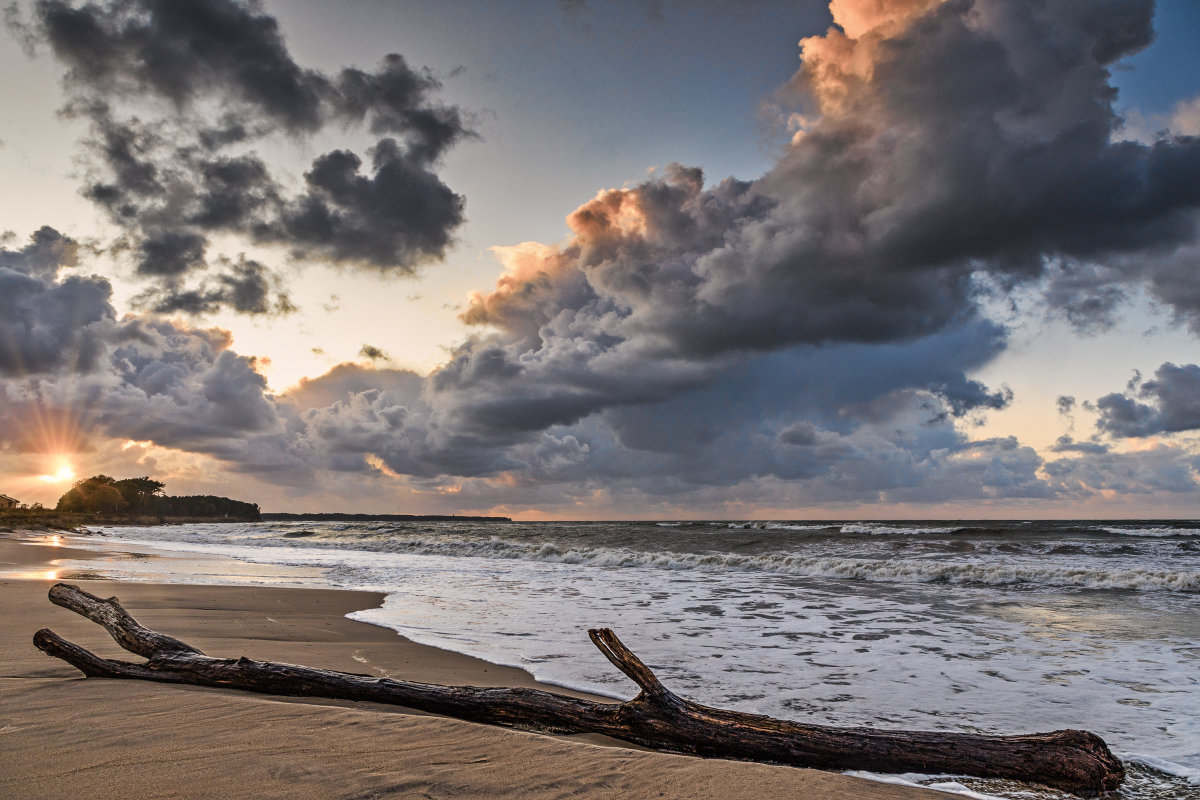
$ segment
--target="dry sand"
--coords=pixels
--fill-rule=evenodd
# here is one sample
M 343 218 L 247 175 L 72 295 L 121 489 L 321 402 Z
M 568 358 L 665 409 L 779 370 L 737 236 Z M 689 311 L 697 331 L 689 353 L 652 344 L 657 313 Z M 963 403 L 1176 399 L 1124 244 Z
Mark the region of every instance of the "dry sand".
M 44 626 L 107 657 L 136 658 L 118 648 L 100 627 L 47 601 L 52 558 L 90 558 L 88 551 L 23 544 L 0 535 L 0 573 L 22 572 L 28 577 L 0 580 L 0 798 L 372 798 L 720 798 L 724 800 L 812 799 L 943 800 L 948 795 L 817 771 L 677 756 L 607 745 L 603 737 L 551 737 L 458 721 L 387 706 L 270 697 L 196 687 L 167 686 L 144 682 L 90 679 L 31 646 L 32 633 Z M 346 620 L 344 613 L 380 604 L 382 595 L 331 590 L 170 585 L 71 579 L 92 594 L 118 597 L 140 622 L 184 640 L 213 655 L 250 657 L 445 684 L 539 686 L 528 674 L 407 641 L 390 630 Z

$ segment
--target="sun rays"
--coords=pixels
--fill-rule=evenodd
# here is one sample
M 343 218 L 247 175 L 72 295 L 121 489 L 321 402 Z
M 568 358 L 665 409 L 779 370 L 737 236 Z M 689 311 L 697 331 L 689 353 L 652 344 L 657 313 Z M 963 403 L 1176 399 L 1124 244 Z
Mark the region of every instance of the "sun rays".
M 54 473 L 41 475 L 37 476 L 38 480 L 45 483 L 54 484 L 63 484 L 71 482 L 76 478 L 76 474 L 72 467 L 66 463 L 62 463 Z

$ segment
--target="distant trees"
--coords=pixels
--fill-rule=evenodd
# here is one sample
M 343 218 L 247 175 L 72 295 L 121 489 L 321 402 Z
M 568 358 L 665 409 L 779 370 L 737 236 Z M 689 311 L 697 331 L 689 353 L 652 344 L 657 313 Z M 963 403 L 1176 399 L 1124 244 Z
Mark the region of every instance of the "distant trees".
M 136 478 L 131 478 L 115 481 L 113 485 L 120 493 L 125 500 L 129 511 L 138 514 L 147 513 L 153 510 L 156 501 L 166 499 L 160 496 L 165 487 L 165 483 L 151 479 L 147 476 Z
M 260 520 L 260 510 L 258 505 L 228 498 L 209 495 L 196 495 L 158 498 L 159 504 L 157 513 L 164 516 L 189 517 L 223 517 L 248 520 Z
M 118 480 L 106 475 L 97 475 L 78 482 L 59 499 L 56 510 L 66 512 L 101 513 L 122 513 L 171 517 L 214 517 L 253 520 L 260 519 L 260 510 L 257 504 L 208 495 L 175 497 L 162 495 L 165 484 L 145 476 Z
M 116 513 L 123 511 L 130 505 L 116 485 L 118 481 L 106 475 L 98 475 L 93 477 L 79 481 L 58 500 L 56 511 Z

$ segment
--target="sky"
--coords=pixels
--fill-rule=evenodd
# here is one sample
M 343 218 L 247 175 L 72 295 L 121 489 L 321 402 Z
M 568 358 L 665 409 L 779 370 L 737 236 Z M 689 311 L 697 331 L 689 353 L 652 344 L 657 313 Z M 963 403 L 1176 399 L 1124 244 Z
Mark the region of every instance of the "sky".
M 519 519 L 740 518 L 1200 517 L 1200 55 L 1200 6 L 1190 0 L 754 0 L 546 0 L 542 2 L 39 0 L 5 6 L 0 57 L 0 493 L 48 505 L 85 475 L 154 476 L 173 494 L 213 493 L 258 503 L 265 510 L 508 515 Z

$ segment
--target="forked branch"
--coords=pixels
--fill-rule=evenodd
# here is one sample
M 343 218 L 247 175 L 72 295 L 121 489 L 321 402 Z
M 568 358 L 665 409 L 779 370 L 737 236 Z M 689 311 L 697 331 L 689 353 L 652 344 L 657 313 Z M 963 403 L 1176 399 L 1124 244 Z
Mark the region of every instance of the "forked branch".
M 478 722 L 560 733 L 600 733 L 661 751 L 823 769 L 962 774 L 1039 783 L 1084 796 L 1115 790 L 1124 777 L 1124 767 L 1097 735 L 1079 729 L 1013 736 L 818 726 L 699 705 L 670 693 L 652 671 L 608 629 L 589 630 L 589 636 L 609 661 L 641 688 L 641 694 L 626 703 L 596 702 L 533 689 L 436 685 L 364 676 L 281 663 L 209 657 L 188 644 L 140 625 L 114 598 L 103 600 L 73 586 L 59 583 L 50 590 L 51 601 L 102 624 L 123 648 L 149 659 L 144 665 L 101 658 L 43 628 L 34 636 L 34 644 L 48 654 L 66 661 L 90 677 L 131 678 L 283 695 L 320 697 L 388 703 Z

